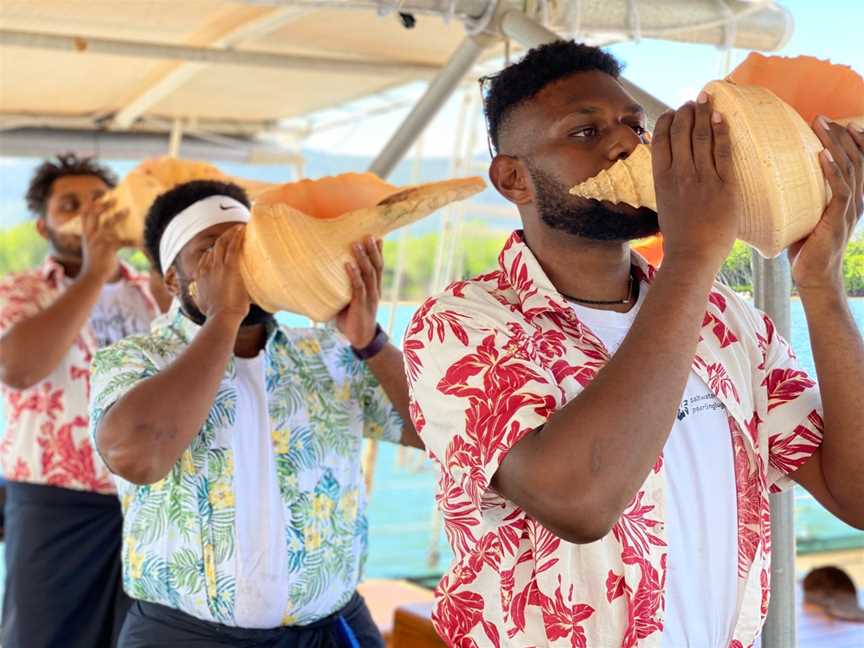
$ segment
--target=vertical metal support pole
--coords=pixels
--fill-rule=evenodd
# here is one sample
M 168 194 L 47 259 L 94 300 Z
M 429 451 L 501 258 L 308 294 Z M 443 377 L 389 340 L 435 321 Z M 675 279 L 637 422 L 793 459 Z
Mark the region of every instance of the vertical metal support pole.
M 482 35 L 470 36 L 465 38 L 444 67 L 430 83 L 426 91 L 368 169 L 380 177 L 385 178 L 389 175 L 418 137 L 435 116 L 479 58 L 486 46 L 495 40 L 491 36 Z
M 791 490 L 784 493 L 771 495 L 771 535 L 772 549 L 771 594 L 769 609 L 762 637 L 762 648 L 792 648 L 796 645 L 795 566 L 794 495 Z M 791 291 L 791 272 L 788 260 L 785 254 L 771 260 L 764 259 L 753 251 L 754 294 L 755 305 L 769 315 L 775 323 L 777 331 L 786 338 L 790 339 L 791 325 L 790 295 Z
M 172 158 L 178 158 L 179 156 L 183 135 L 183 124 L 181 118 L 178 117 L 174 119 L 170 133 L 168 156 Z

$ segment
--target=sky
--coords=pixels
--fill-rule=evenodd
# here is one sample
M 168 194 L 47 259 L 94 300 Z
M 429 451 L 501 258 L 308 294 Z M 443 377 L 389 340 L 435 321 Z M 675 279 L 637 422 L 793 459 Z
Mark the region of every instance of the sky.
M 702 86 L 724 74 L 725 52 L 715 46 L 687 44 L 656 40 L 643 39 L 637 43 L 631 42 L 610 46 L 609 50 L 625 63 L 625 76 L 669 105 L 676 106 L 695 98 Z M 793 35 L 784 49 L 773 53 L 786 56 L 811 55 L 852 66 L 858 72 L 864 74 L 864 31 L 864 0 L 779 0 L 778 4 L 791 11 L 794 23 Z M 305 142 L 307 148 L 337 153 L 374 156 L 407 113 L 407 108 L 314 135 Z M 456 93 L 429 127 L 423 138 L 422 149 L 423 155 L 448 157 L 453 154 L 455 132 L 465 91 Z M 420 96 L 424 89 L 423 84 L 415 84 L 401 91 L 388 93 L 388 98 L 395 102 L 407 101 Z M 747 51 L 732 50 L 733 66 L 745 58 Z M 485 139 L 476 136 L 475 152 L 485 151 Z M 479 112 L 475 112 L 476 127 L 482 128 Z M 466 92 L 478 92 L 472 82 Z M 373 99 L 367 105 L 376 105 Z

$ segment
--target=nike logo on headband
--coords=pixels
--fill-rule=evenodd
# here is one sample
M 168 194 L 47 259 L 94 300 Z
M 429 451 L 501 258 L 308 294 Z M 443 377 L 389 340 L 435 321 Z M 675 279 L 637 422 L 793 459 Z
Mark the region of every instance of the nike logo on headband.
M 227 206 L 220 203 L 219 206 L 221 210 L 228 210 L 233 209 L 237 206 L 233 205 L 229 205 Z

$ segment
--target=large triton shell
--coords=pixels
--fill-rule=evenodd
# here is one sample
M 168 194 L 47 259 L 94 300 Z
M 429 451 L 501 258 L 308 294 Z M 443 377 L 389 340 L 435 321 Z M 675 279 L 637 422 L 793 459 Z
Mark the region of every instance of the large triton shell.
M 827 188 L 817 156 L 823 147 L 811 129 L 798 114 L 769 91 L 759 87 L 737 85 L 727 81 L 713 81 L 706 86 L 706 91 L 712 96 L 715 109 L 724 115 L 729 124 L 732 142 L 733 172 L 743 192 L 743 202 L 738 236 L 768 258 L 774 257 L 789 245 L 809 234 L 818 222 L 828 199 Z M 656 209 L 656 196 L 653 189 L 650 148 L 639 144 L 631 156 L 570 190 L 574 195 Z
M 705 89 L 713 98 L 715 108 L 729 121 L 732 146 L 732 168 L 743 195 L 743 201 L 738 237 L 752 246 L 766 258 L 773 258 L 791 244 L 809 235 L 819 221 L 830 196 L 820 165 L 819 154 L 823 146 L 811 128 L 798 113 L 768 90 L 758 86 L 740 86 L 730 81 L 716 81 L 708 84 Z
M 117 186 L 105 195 L 104 200 L 114 200 L 116 204 L 116 211 L 127 210 L 129 214 L 117 224 L 117 236 L 135 246 L 140 246 L 143 242 L 144 223 L 150 207 L 158 196 L 176 186 L 195 180 L 215 180 L 239 184 L 253 197 L 265 190 L 271 188 L 273 184 L 231 177 L 225 174 L 213 165 L 202 162 L 172 158 L 167 156 L 144 161 L 127 174 Z M 77 218 L 65 224 L 60 230 L 65 233 L 81 234 L 81 219 Z
M 485 184 L 481 178 L 469 178 L 432 183 L 401 190 L 370 174 L 347 174 L 313 181 L 307 180 L 278 187 L 260 195 L 253 205 L 252 218 L 246 229 L 241 271 L 252 301 L 269 312 L 288 311 L 305 315 L 315 321 L 329 321 L 351 301 L 352 290 L 345 264 L 354 260 L 350 245 L 369 236 L 382 237 L 391 231 L 417 221 L 449 203 L 467 198 L 483 190 Z
M 823 147 L 808 123 L 815 115 L 823 114 L 841 123 L 864 125 L 864 80 L 849 68 L 808 57 L 789 59 L 752 54 L 727 80 L 712 81 L 704 89 L 712 98 L 714 108 L 725 116 L 730 128 L 734 174 L 744 195 L 738 236 L 769 259 L 810 233 L 818 222 L 830 197 L 830 191 L 823 176 L 818 156 Z M 628 158 L 571 189 L 572 194 L 592 199 L 626 203 L 636 207 L 656 208 L 649 147 L 640 144 Z
M 663 240 L 662 235 L 657 235 L 631 242 L 630 248 L 638 253 L 652 266 L 657 267 L 661 265 L 663 257 Z

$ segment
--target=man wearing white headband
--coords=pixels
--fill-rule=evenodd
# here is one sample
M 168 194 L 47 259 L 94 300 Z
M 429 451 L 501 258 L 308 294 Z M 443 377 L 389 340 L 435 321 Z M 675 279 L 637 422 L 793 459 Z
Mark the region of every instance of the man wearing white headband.
M 148 215 L 145 242 L 180 305 L 147 336 L 127 339 L 94 357 L 91 433 L 109 468 L 115 473 L 124 514 L 123 576 L 125 590 L 134 600 L 119 640 L 123 648 L 172 645 L 242 646 L 384 646 L 357 588 L 366 552 L 365 494 L 359 458 L 363 436 L 422 446 L 408 419 L 408 398 L 401 353 L 385 339 L 375 321 L 383 266 L 380 244 L 370 240 L 355 247 L 356 263 L 347 268 L 354 286 L 354 299 L 335 321 L 347 345 L 333 328 L 291 329 L 278 325 L 273 315 L 251 303 L 237 267 L 250 205 L 242 188 L 221 182 L 198 181 L 179 186 L 156 200 Z

